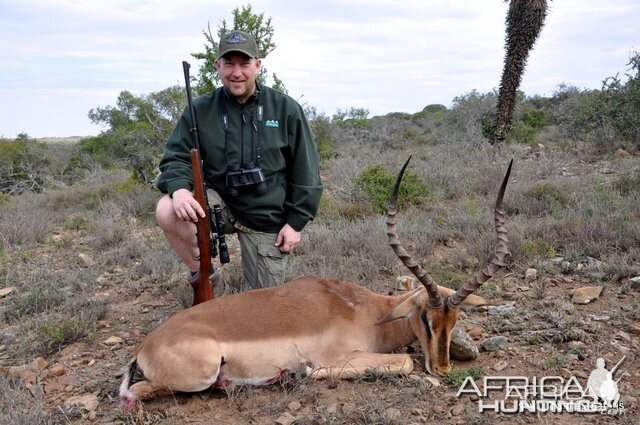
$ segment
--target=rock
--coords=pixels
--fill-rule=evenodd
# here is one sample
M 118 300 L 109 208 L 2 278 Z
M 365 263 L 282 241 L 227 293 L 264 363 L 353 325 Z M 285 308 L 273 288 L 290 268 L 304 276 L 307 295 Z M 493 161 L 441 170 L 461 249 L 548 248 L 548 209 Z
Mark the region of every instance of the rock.
M 516 311 L 516 307 L 513 305 L 507 304 L 503 304 L 505 305 L 493 306 L 488 306 L 488 314 L 491 315 L 500 315 L 508 313 L 512 313 Z
M 479 351 L 475 344 L 468 334 L 457 327 L 454 327 L 452 334 L 450 348 L 450 358 L 457 360 L 462 360 L 464 361 L 477 359 Z
M 30 365 L 35 371 L 40 372 L 47 368 L 48 364 L 48 363 L 44 358 L 40 357 L 37 357 Z
M 53 377 L 64 375 L 66 371 L 63 365 L 59 364 L 56 364 L 49 369 L 46 377 L 47 379 Z
M 538 276 L 538 270 L 533 268 L 528 268 L 525 272 L 525 277 L 524 275 L 525 281 L 529 282 L 537 280 Z
M 291 413 L 287 412 L 285 412 L 275 420 L 276 424 L 281 425 L 290 425 L 296 422 L 297 418 L 292 415 Z
M 484 329 L 481 327 L 475 327 L 467 331 L 467 333 L 470 337 L 475 338 L 479 337 L 484 333 Z
M 67 407 L 78 407 L 87 411 L 92 412 L 96 410 L 99 404 L 99 400 L 95 395 L 91 394 L 87 394 L 85 395 L 73 396 L 66 400 L 64 404 Z
M 456 404 L 451 408 L 450 412 L 452 416 L 460 416 L 465 410 L 465 406 L 462 404 Z
M 15 287 L 5 287 L 7 288 L 0 289 L 0 298 L 2 298 L 9 294 L 15 290 Z
M 392 422 L 399 421 L 401 417 L 401 413 L 399 409 L 395 408 L 387 408 L 385 411 L 385 415 L 388 421 Z
M 80 266 L 87 268 L 93 267 L 97 264 L 96 263 L 94 259 L 88 255 L 84 253 L 79 253 L 78 256 Z
M 631 349 L 627 347 L 615 342 L 611 342 L 610 345 L 615 349 L 622 354 L 626 355 L 630 353 Z
M 498 361 L 493 367 L 493 368 L 496 372 L 500 372 L 505 369 L 508 365 L 508 364 L 506 361 L 502 360 L 500 361 Z
M 614 336 L 614 338 L 622 340 L 629 342 L 631 342 L 631 336 L 627 333 L 623 331 L 618 331 Z
M 407 291 L 411 290 L 417 287 L 416 284 L 416 279 L 412 276 L 404 275 L 406 276 L 400 276 L 396 278 L 396 290 Z
M 616 156 L 621 157 L 630 157 L 635 156 L 624 148 L 618 148 L 615 153 Z
M 430 383 L 432 387 L 436 388 L 440 386 L 440 384 L 439 380 L 434 377 L 430 376 L 426 376 L 423 380 Z
M 640 335 L 640 324 L 635 323 L 628 326 L 628 332 L 631 333 L 638 335 Z
M 577 304 L 587 304 L 592 301 L 599 298 L 603 288 L 602 286 L 591 286 L 589 287 L 584 287 L 576 289 L 573 292 L 572 301 Z
M 505 350 L 508 346 L 508 339 L 504 336 L 496 336 L 485 339 L 482 343 L 482 348 L 486 351 L 496 351 Z
M 112 346 L 114 345 L 121 344 L 123 341 L 123 339 L 119 337 L 115 336 L 113 336 L 104 341 L 104 344 Z
M 298 401 L 293 401 L 288 404 L 287 407 L 289 410 L 294 412 L 300 410 L 302 406 L 302 404 Z
M 575 267 L 571 262 L 567 261 L 563 261 L 561 265 L 562 274 L 563 273 L 567 274 L 573 272 L 575 269 Z
M 561 376 L 565 379 L 569 379 L 573 376 L 572 372 L 565 368 L 562 368 L 560 371 Z

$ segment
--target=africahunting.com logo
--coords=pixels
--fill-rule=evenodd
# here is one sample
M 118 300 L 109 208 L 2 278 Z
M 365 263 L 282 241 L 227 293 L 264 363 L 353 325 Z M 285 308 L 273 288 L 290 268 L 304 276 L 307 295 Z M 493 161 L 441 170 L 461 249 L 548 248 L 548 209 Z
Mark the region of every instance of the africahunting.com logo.
M 531 377 L 523 376 L 485 376 L 479 383 L 475 382 L 471 376 L 467 377 L 457 392 L 457 398 L 464 394 L 477 396 L 478 412 L 494 412 L 506 414 L 525 413 L 576 413 L 622 415 L 626 412 L 626 408 L 620 401 L 620 394 L 618 390 L 618 383 L 627 373 L 629 366 L 614 380 L 614 375 L 625 360 L 625 356 L 610 370 L 606 369 L 604 359 L 598 358 L 596 362 L 596 368 L 591 373 L 584 387 L 574 375 L 568 378 L 560 376 Z

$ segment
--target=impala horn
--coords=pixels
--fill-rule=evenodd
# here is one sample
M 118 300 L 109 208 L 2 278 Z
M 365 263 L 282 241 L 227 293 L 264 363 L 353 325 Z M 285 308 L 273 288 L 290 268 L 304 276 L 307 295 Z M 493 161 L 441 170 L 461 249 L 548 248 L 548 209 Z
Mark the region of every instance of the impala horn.
M 505 259 L 509 255 L 507 233 L 505 226 L 505 214 L 502 203 L 505 192 L 512 168 L 513 160 L 511 160 L 501 185 L 496 201 L 494 209 L 494 216 L 495 230 L 497 235 L 495 252 L 492 256 L 483 270 L 479 272 L 469 281 L 457 290 L 455 293 L 448 297 L 447 302 L 450 307 L 457 308 L 466 298 L 480 287 L 484 283 L 493 277 L 496 272 L 505 266 Z
M 424 286 L 429 296 L 429 306 L 435 309 L 440 309 L 444 307 L 442 299 L 438 293 L 437 285 L 433 279 L 408 253 L 402 244 L 397 234 L 397 200 L 399 188 L 404 173 L 412 156 L 409 156 L 399 173 L 388 204 L 387 222 L 387 234 L 390 245 L 396 254 L 402 262 Z

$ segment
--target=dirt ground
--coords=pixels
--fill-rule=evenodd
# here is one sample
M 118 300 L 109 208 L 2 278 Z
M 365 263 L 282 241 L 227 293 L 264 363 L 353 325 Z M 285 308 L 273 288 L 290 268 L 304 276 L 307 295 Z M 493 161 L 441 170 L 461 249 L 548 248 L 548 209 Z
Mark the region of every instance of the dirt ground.
M 133 349 L 147 334 L 172 313 L 183 308 L 172 293 L 158 295 L 158 291 L 144 291 L 136 299 L 130 299 L 116 271 L 104 272 L 93 289 L 92 297 L 107 300 L 107 314 L 92 337 L 70 345 L 58 353 L 27 365 L 10 365 L 36 370 L 35 376 L 20 375 L 33 395 L 38 393 L 54 423 L 104 424 L 112 423 L 161 424 L 293 424 L 540 423 L 598 424 L 603 423 L 640 423 L 640 361 L 636 357 L 640 343 L 640 283 L 618 281 L 607 284 L 598 298 L 585 305 L 572 302 L 574 289 L 595 285 L 590 278 L 590 268 L 597 267 L 590 259 L 567 274 L 560 258 L 541 276 L 532 276 L 533 271 L 513 270 L 496 277 L 483 291 L 484 297 L 503 308 L 463 313 L 459 325 L 469 333 L 480 348 L 480 356 L 472 362 L 453 361 L 455 370 L 476 365 L 484 367 L 486 376 L 559 377 L 567 382 L 572 377 L 584 386 L 599 357 L 604 357 L 608 370 L 626 355 L 615 376 L 625 411 L 619 415 L 572 413 L 498 413 L 479 410 L 482 403 L 489 404 L 490 399 L 470 392 L 457 396 L 461 384 L 449 384 L 443 377 L 429 378 L 424 369 L 424 358 L 418 343 L 405 349 L 414 357 L 415 371 L 408 377 L 369 376 L 355 381 L 313 381 L 292 377 L 272 386 L 240 388 L 228 393 L 221 390 L 211 390 L 196 394 L 179 394 L 147 401 L 133 414 L 120 410 L 117 392 L 123 366 L 129 361 Z M 481 347 L 485 339 L 500 335 L 507 337 L 507 345 L 496 351 L 487 351 Z M 381 283 L 394 292 L 396 283 L 381 278 Z M 443 246 L 436 255 L 442 256 L 457 248 Z M 492 398 L 500 400 L 504 394 L 499 391 Z M 482 379 L 476 379 L 478 386 L 482 392 Z

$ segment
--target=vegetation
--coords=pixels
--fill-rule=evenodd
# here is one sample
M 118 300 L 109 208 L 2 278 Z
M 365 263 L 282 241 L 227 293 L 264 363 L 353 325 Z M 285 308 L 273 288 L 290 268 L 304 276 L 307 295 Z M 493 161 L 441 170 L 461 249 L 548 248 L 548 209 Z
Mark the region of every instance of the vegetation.
M 482 296 L 515 302 L 516 312 L 502 315 L 465 313 L 465 320 L 478 319 L 486 333 L 509 335 L 509 351 L 485 357 L 487 368 L 504 359 L 508 374 L 515 375 L 514 364 L 531 366 L 530 373 L 558 377 L 564 368 L 589 371 L 592 359 L 604 353 L 618 359 L 621 355 L 611 347 L 624 345 L 628 324 L 640 319 L 637 283 L 630 278 L 640 276 L 640 170 L 639 166 L 640 54 L 633 52 L 625 78 L 607 77 L 601 90 L 583 90 L 564 84 L 550 97 L 529 97 L 518 91 L 512 131 L 498 153 L 489 144 L 498 94 L 473 91 L 456 97 L 451 107 L 428 105 L 421 111 L 371 117 L 365 108 L 352 108 L 329 118 L 304 105 L 321 157 L 325 190 L 317 219 L 305 228 L 302 241 L 291 258 L 286 278 L 315 274 L 355 282 L 381 293 L 397 292 L 395 277 L 408 273 L 388 247 L 383 214 L 396 173 L 409 153 L 414 158 L 404 178 L 399 197 L 399 230 L 408 250 L 445 286 L 456 287 L 470 279 L 492 253 L 494 234 L 491 212 L 498 183 L 510 158 L 516 158 L 513 177 L 505 198 L 511 254 L 509 271 L 482 288 Z M 190 303 L 184 271 L 153 221 L 153 210 L 159 195 L 151 186 L 164 142 L 185 105 L 184 94 L 178 86 L 144 96 L 122 91 L 115 105 L 91 110 L 91 119 L 106 126 L 100 136 L 65 146 L 33 140 L 26 134 L 0 141 L 0 289 L 13 288 L 0 299 L 0 422 L 9 424 L 89 422 L 84 413 L 62 405 L 62 399 L 52 400 L 53 386 L 44 391 L 40 379 L 30 387 L 4 373 L 13 367 L 27 365 L 41 355 L 75 369 L 67 374 L 85 373 L 80 391 L 100 396 L 103 422 L 152 423 L 185 421 L 180 408 L 188 403 L 177 394 L 170 410 L 158 406 L 144 417 L 116 414 L 114 372 L 128 361 L 131 348 L 171 313 Z M 398 423 L 446 420 L 450 407 L 447 395 L 469 375 L 476 379 L 495 372 L 478 365 L 454 369 L 443 380 L 449 385 L 433 388 L 421 380 L 373 376 L 355 383 L 293 384 L 256 389 L 240 389 L 226 398 L 196 399 L 210 407 L 236 409 L 241 421 L 249 422 L 253 396 L 263 394 L 260 415 L 279 416 L 290 402 L 302 403 L 311 423 Z M 585 284 L 605 286 L 601 300 L 579 307 L 570 301 L 570 291 Z M 240 282 L 239 254 L 232 254 L 232 262 L 225 266 L 225 277 L 232 286 Z M 317 385 L 326 385 L 337 394 L 357 394 L 331 404 Z M 637 376 L 626 376 L 620 382 L 623 397 L 638 387 Z M 441 413 L 405 401 L 417 399 L 444 403 Z M 425 373 L 420 351 L 409 346 L 418 377 Z M 540 277 L 533 283 L 523 279 L 526 268 L 537 267 Z M 105 347 L 104 340 L 113 335 L 122 336 L 122 344 Z M 228 237 L 233 253 L 237 253 L 237 239 Z M 250 18 L 243 7 L 238 19 Z
M 363 193 L 367 201 L 376 213 L 385 213 L 388 201 L 394 186 L 396 179 L 396 175 L 381 165 L 373 165 L 366 168 L 358 175 L 354 181 L 354 186 L 357 191 Z M 399 196 L 400 207 L 405 207 L 410 204 L 415 205 L 421 205 L 433 197 L 431 188 L 425 183 L 413 172 L 409 171 L 403 178 L 399 191 Z

